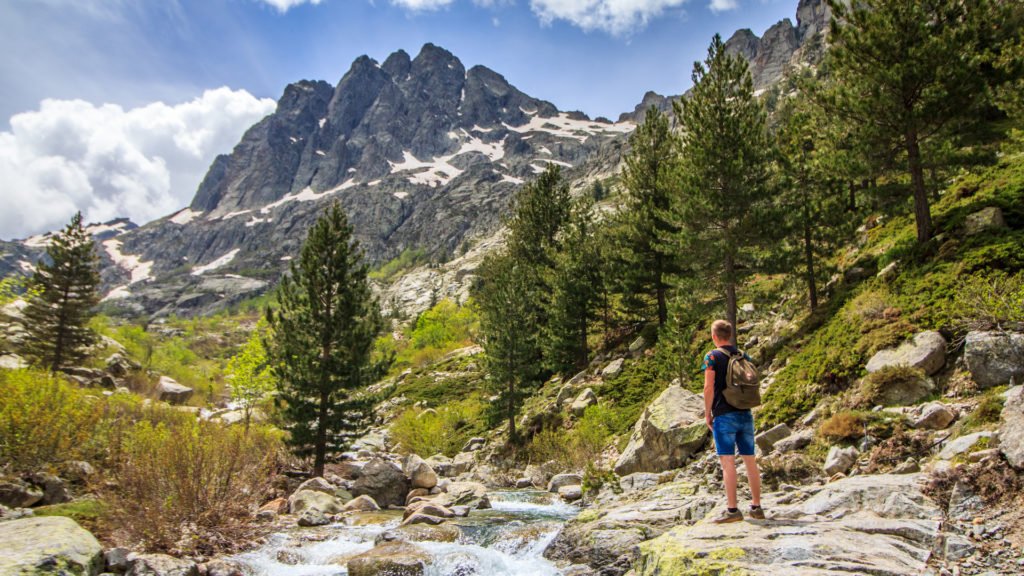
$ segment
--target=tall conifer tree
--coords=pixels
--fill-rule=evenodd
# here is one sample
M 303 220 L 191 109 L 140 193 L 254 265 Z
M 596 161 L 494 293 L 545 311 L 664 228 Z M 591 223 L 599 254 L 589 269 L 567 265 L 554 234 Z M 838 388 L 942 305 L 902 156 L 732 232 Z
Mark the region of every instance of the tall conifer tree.
M 987 102 L 988 80 L 985 70 L 989 65 L 984 46 L 989 41 L 993 0 L 861 0 L 851 4 L 844 0 L 828 0 L 834 15 L 831 27 L 831 48 L 827 65 L 834 80 L 827 108 L 848 122 L 858 123 L 870 128 L 861 132 L 871 137 L 870 148 L 898 151 L 905 155 L 906 169 L 910 178 L 918 242 L 925 242 L 932 236 L 932 225 L 924 171 L 929 162 L 923 155 L 927 143 L 943 134 L 944 129 L 956 123 L 958 132 L 982 117 L 978 109 Z
M 80 211 L 61 232 L 55 235 L 47 248 L 45 258 L 38 263 L 31 284 L 31 294 L 25 312 L 25 326 L 30 336 L 26 345 L 26 352 L 51 371 L 81 360 L 85 355 L 85 349 L 96 341 L 96 336 L 88 324 L 99 301 L 97 290 L 100 280 L 98 272 L 98 259 L 92 239 L 84 227 Z
M 298 260 L 292 263 L 290 274 L 282 279 L 277 292 L 278 309 L 266 311 L 271 332 L 266 344 L 268 359 L 275 374 L 291 443 L 300 455 L 314 455 L 314 475 L 322 476 L 327 452 L 343 450 L 361 432 L 373 400 L 365 392 L 365 387 L 379 377 L 383 367 L 372 360 L 373 343 L 383 324 L 377 302 L 371 293 L 362 251 L 341 208 L 334 203 L 311 229 Z
M 663 325 L 667 322 L 668 309 L 666 295 L 671 286 L 670 276 L 679 272 L 678 255 L 670 239 L 680 231 L 670 212 L 673 198 L 677 193 L 677 159 L 676 138 L 671 131 L 668 117 L 652 106 L 645 116 L 645 120 L 630 136 L 631 149 L 626 157 L 622 177 L 626 195 L 621 240 L 621 286 L 627 306 L 636 311 L 643 311 L 646 307 L 641 296 L 654 297 L 659 324 Z
M 675 102 L 675 113 L 681 128 L 680 145 L 680 193 L 675 209 L 683 229 L 684 248 L 703 278 L 712 281 L 717 279 L 725 294 L 727 319 L 735 326 L 737 314 L 736 288 L 744 276 L 752 272 L 755 264 L 753 250 L 759 244 L 770 241 L 777 231 L 770 223 L 773 207 L 769 190 L 769 171 L 773 146 L 766 130 L 766 114 L 762 104 L 754 95 L 752 80 L 745 61 L 726 52 L 720 37 L 715 34 L 704 63 L 695 62 L 692 76 L 694 87 L 689 97 Z

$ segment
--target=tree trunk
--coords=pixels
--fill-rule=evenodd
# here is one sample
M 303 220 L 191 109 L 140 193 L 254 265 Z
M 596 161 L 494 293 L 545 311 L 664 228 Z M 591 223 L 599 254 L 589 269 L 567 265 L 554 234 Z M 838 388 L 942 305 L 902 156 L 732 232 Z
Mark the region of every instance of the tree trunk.
M 918 242 L 923 243 L 929 240 L 931 236 L 931 222 L 929 202 L 923 174 L 923 170 L 917 132 L 913 129 L 909 129 L 905 136 L 909 167 L 911 175 L 914 201 L 914 208 Z
M 813 313 L 818 305 L 818 299 L 815 276 L 812 236 L 810 217 L 805 206 L 804 238 L 805 260 L 810 309 Z
M 320 400 L 315 447 L 315 455 L 313 477 L 323 477 L 326 455 L 327 417 L 329 397 L 328 393 L 322 391 Z
M 735 345 L 737 340 L 736 336 L 738 331 L 737 320 L 737 312 L 736 289 L 734 274 L 735 268 L 734 260 L 732 255 L 727 253 L 725 259 L 725 272 L 726 300 L 726 310 L 728 322 L 732 325 L 733 329 L 731 344 Z
M 856 187 L 854 182 L 850 180 L 848 188 L 849 197 L 848 200 L 848 211 L 856 211 Z
M 509 438 L 510 442 L 514 442 L 516 438 L 515 411 L 514 398 L 515 385 L 513 381 L 510 380 L 508 384 L 507 410 L 507 414 L 509 426 Z

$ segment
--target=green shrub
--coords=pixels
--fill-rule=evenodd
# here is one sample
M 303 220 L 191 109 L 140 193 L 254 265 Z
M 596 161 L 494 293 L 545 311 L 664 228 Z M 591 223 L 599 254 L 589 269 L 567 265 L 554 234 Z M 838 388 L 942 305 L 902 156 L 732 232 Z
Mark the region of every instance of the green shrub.
M 393 421 L 390 427 L 391 438 L 399 445 L 403 453 L 415 453 L 425 458 L 441 452 L 450 458 L 459 453 L 467 441 L 485 431 L 485 421 L 484 416 L 485 406 L 479 397 L 475 395 L 469 398 L 444 404 L 435 409 L 424 410 L 417 408 L 406 410 Z
M 109 509 L 104 501 L 93 498 L 84 498 L 67 503 L 36 507 L 32 509 L 35 516 L 61 516 L 70 518 L 95 534 L 101 531 L 107 531 L 102 522 Z
M 411 268 L 427 261 L 426 252 L 421 249 L 409 249 L 407 248 L 398 256 L 377 268 L 369 273 L 368 277 L 372 279 L 385 281 L 390 280 Z
M 920 381 L 925 378 L 924 372 L 918 368 L 902 365 L 887 366 L 869 374 L 863 379 L 855 400 L 857 407 L 868 408 L 886 404 L 886 392 L 891 389 L 904 387 Z
M 965 432 L 982 428 L 989 427 L 1000 422 L 1003 405 L 1005 400 L 1002 393 L 1005 391 L 1005 387 L 999 387 L 988 391 L 982 395 L 978 404 L 973 411 L 964 418 L 961 424 L 961 431 Z
M 91 460 L 103 449 L 95 441 L 94 434 L 102 421 L 104 400 L 45 373 L 30 370 L 0 371 L 0 460 L 8 462 L 17 470 L 31 470 L 69 460 L 83 459 Z
M 951 315 L 964 328 L 976 330 L 986 330 L 1005 327 L 1010 324 L 1024 324 L 1024 273 L 1009 275 L 1001 271 L 994 271 L 985 275 L 969 276 L 959 282 L 956 295 L 951 304 Z
M 170 425 L 139 421 L 127 432 L 123 445 L 123 454 L 112 471 L 116 485 L 104 494 L 109 506 L 108 522 L 118 527 L 117 538 L 126 542 L 141 542 L 147 549 L 186 554 L 207 554 L 238 549 L 254 529 L 250 521 L 253 508 L 259 504 L 269 486 L 272 470 L 282 448 L 280 434 L 257 426 L 246 432 L 239 427 L 226 427 L 218 423 L 189 418 Z

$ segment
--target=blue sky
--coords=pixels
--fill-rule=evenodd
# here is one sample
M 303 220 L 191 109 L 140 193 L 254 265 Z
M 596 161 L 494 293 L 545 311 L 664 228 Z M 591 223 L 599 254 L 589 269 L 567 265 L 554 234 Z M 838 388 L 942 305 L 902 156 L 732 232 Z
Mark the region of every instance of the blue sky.
M 686 90 L 693 61 L 702 58 L 713 32 L 727 37 L 738 28 L 750 28 L 758 35 L 781 18 L 795 18 L 796 0 L 583 0 L 0 0 L 0 194 L 10 201 L 25 194 L 54 208 L 54 218 L 0 217 L 0 239 L 38 232 L 61 220 L 72 206 L 94 219 L 126 214 L 139 221 L 155 218 L 174 206 L 184 206 L 214 155 L 228 151 L 244 129 L 268 111 L 287 83 L 302 79 L 321 79 L 335 84 L 358 55 L 367 54 L 380 61 L 400 47 L 414 56 L 426 41 L 450 49 L 468 67 L 479 63 L 494 69 L 527 94 L 553 102 L 558 108 L 616 119 L 621 112 L 631 111 L 647 90 L 676 94 Z M 142 191 L 123 182 L 136 176 L 132 170 L 142 170 L 149 179 Z M 69 152 L 60 132 L 70 127 L 81 145 Z M 95 133 L 118 125 L 116 136 Z M 114 153 L 114 160 L 94 161 L 103 153 Z M 30 163 L 36 170 L 26 177 L 22 168 Z M 55 167 L 76 169 L 55 175 Z

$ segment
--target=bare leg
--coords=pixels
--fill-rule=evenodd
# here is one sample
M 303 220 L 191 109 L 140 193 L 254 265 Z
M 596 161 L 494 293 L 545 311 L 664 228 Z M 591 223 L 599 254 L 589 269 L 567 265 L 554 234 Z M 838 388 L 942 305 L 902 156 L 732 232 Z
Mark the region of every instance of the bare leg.
M 742 456 L 744 463 L 751 492 L 752 506 L 760 506 L 761 488 L 761 484 L 759 470 L 755 456 Z M 734 477 L 734 487 L 735 485 L 735 475 Z
M 723 479 L 725 484 L 728 508 L 737 508 L 737 474 L 735 456 L 719 456 L 723 471 Z

